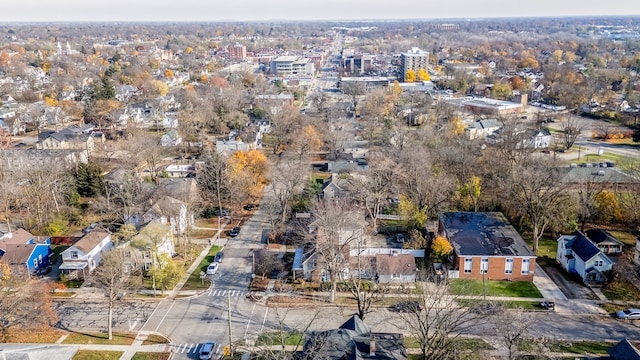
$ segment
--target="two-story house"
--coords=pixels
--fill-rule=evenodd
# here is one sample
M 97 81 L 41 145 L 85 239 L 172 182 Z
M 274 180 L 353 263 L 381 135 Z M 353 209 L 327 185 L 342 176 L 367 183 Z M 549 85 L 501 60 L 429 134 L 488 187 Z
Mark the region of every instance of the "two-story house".
M 193 214 L 190 214 L 185 203 L 179 200 L 169 196 L 163 196 L 151 206 L 151 207 L 142 217 L 143 223 L 158 222 L 163 225 L 168 225 L 170 228 L 173 234 L 184 234 L 189 226 L 194 223 Z
M 174 237 L 171 229 L 168 225 L 157 222 L 151 222 L 143 227 L 138 235 L 130 241 L 121 244 L 117 247 L 123 250 L 125 261 L 125 265 L 127 272 L 138 270 L 147 271 L 160 261 L 160 256 L 165 255 L 171 258 L 175 255 Z
M 572 235 L 562 235 L 557 239 L 558 244 L 556 260 L 567 272 L 577 274 L 585 284 L 594 285 L 601 284 L 605 279 L 604 273 L 612 270 L 613 262 L 604 254 L 600 250 L 592 241 L 579 231 L 575 231 Z
M 63 262 L 60 266 L 61 272 L 71 278 L 83 278 L 94 270 L 99 264 L 104 253 L 110 251 L 113 247 L 110 233 L 100 228 L 95 228 L 84 235 L 75 243 L 61 253 Z
M 84 127 L 72 126 L 57 132 L 45 131 L 40 133 L 39 140 L 36 145 L 37 149 L 60 150 L 72 149 L 77 150 L 86 150 L 89 154 L 93 152 L 95 145 L 95 137 L 91 135 L 91 131 L 87 131 Z
M 29 276 L 36 273 L 40 270 L 50 266 L 50 261 L 49 257 L 51 253 L 50 238 L 45 236 L 35 236 L 23 229 L 19 229 L 10 233 L 4 235 L 0 240 L 0 260 L 10 266 L 13 274 L 20 276 Z
M 449 272 L 449 278 L 527 281 L 533 281 L 536 257 L 513 226 L 509 223 L 502 213 L 496 212 L 443 212 L 439 214 L 437 236 L 443 236 L 449 241 L 453 248 L 452 268 Z

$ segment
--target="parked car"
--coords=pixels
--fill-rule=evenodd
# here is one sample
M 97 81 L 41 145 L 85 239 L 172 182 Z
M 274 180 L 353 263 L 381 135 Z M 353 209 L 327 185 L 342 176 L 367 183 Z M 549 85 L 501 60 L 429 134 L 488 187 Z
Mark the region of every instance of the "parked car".
M 542 301 L 544 302 L 540 302 L 540 306 L 548 310 L 555 310 L 555 303 L 550 301 Z
M 199 352 L 199 359 L 201 360 L 205 360 L 212 359 L 216 347 L 216 343 L 212 341 L 211 341 L 204 343 Z
M 640 309 L 630 308 L 629 309 L 621 310 L 617 312 L 617 316 L 619 319 L 630 320 L 636 320 L 640 319 Z
M 224 253 L 221 251 L 219 251 L 215 256 L 214 262 L 220 263 L 222 260 L 224 256 Z
M 413 312 L 419 312 L 423 310 L 423 309 L 419 302 L 417 301 L 403 301 L 392 306 L 391 308 L 393 311 L 406 313 Z
M 207 267 L 206 274 L 209 275 L 213 275 L 217 271 L 219 264 L 218 262 L 213 262 Z
M 404 235 L 405 234 L 400 233 L 396 234 L 396 242 L 400 243 L 404 243 L 405 239 Z
M 258 207 L 257 206 L 256 204 L 248 204 L 243 207 L 243 208 L 248 211 L 250 211 Z
M 219 217 L 225 217 L 229 216 L 229 210 L 227 209 L 220 209 L 216 208 L 213 212 L 214 216 Z
M 235 237 L 238 236 L 240 231 L 240 227 L 235 227 L 229 232 L 229 236 L 231 237 Z
M 52 266 L 46 266 L 46 267 L 38 269 L 35 273 L 36 276 L 43 277 L 48 274 L 52 271 Z

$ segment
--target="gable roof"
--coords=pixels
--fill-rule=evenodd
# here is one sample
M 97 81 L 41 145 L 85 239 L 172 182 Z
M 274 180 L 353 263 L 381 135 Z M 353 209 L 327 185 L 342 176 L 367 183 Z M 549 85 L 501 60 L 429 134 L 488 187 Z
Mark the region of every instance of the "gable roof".
M 379 274 L 392 274 L 411 275 L 416 273 L 416 266 L 414 256 L 411 254 L 376 254 L 376 272 Z
M 629 340 L 625 338 L 617 344 L 611 348 L 607 350 L 608 354 L 615 360 L 640 360 L 640 352 Z
M 583 260 L 583 262 L 586 262 L 594 257 L 600 253 L 600 251 L 596 245 L 591 241 L 583 234 L 579 231 L 576 230 L 574 233 L 574 237 L 567 242 L 566 247 L 571 249 L 576 256 Z
M 177 199 L 170 196 L 164 196 L 157 201 L 151 207 L 144 215 L 145 219 L 149 216 L 156 218 L 164 216 L 168 217 L 175 216 L 179 216 L 181 210 L 184 203 Z
M 10 235 L 2 239 L 0 243 L 11 244 L 25 244 L 30 240 L 34 239 L 34 235 L 24 229 L 20 228 L 10 233 Z
M 621 245 L 623 244 L 619 241 L 612 235 L 608 231 L 601 229 L 590 229 L 586 231 L 586 236 L 592 241 L 596 244 L 610 244 Z
M 93 249 L 108 236 L 111 234 L 106 231 L 101 229 L 96 228 L 84 235 L 81 239 L 76 242 L 73 246 L 84 253 L 89 253 Z
M 22 264 L 27 263 L 36 246 L 37 245 L 31 244 L 5 244 L 1 245 L 0 249 L 6 251 L 1 257 L 4 262 L 10 264 Z

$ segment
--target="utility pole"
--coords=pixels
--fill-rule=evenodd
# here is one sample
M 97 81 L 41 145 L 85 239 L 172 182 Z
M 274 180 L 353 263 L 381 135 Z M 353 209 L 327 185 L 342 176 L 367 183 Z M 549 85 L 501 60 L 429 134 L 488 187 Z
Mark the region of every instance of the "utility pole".
M 229 341 L 229 345 L 230 355 L 232 359 L 233 357 L 232 336 L 231 323 L 231 295 L 229 291 L 228 294 L 228 323 Z

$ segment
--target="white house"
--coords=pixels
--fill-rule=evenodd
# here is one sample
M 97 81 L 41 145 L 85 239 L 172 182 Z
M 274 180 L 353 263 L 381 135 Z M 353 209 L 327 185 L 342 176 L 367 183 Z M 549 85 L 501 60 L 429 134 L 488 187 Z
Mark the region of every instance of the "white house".
M 485 119 L 476 121 L 466 128 L 465 132 L 468 138 L 472 140 L 474 139 L 483 138 L 492 134 L 499 130 L 503 124 L 496 119 Z
M 96 228 L 86 234 L 74 244 L 61 253 L 63 264 L 59 266 L 62 273 L 69 275 L 70 278 L 84 278 L 87 274 L 92 272 L 99 264 L 104 253 L 108 252 L 113 248 L 113 244 L 111 240 L 111 234 L 105 230 Z
M 561 235 L 557 241 L 558 243 L 556 259 L 567 272 L 579 275 L 585 284 L 601 284 L 605 279 L 604 272 L 611 271 L 613 263 L 606 255 L 601 252 L 595 244 L 579 231 L 571 235 Z
M 161 261 L 160 255 L 166 255 L 170 258 L 175 255 L 174 237 L 170 227 L 166 225 L 157 222 L 153 222 L 146 225 L 134 239 L 120 246 L 124 251 L 124 257 L 130 259 L 126 265 L 129 270 L 139 266 L 144 270 L 149 270 L 155 262 Z
M 189 215 L 188 209 L 184 202 L 169 196 L 164 196 L 154 203 L 148 211 L 143 216 L 143 223 L 157 222 L 163 225 L 169 226 L 173 234 L 182 234 L 186 231 L 188 226 L 194 222 L 193 215 Z
M 548 129 L 530 129 L 526 131 L 524 140 L 523 141 L 523 146 L 526 148 L 541 149 L 545 149 L 550 147 L 552 138 L 551 134 Z

